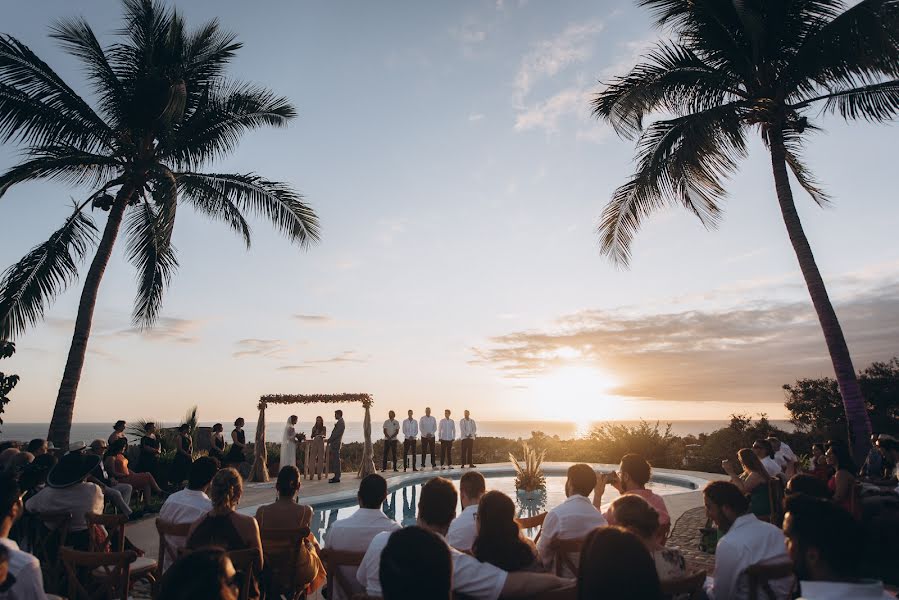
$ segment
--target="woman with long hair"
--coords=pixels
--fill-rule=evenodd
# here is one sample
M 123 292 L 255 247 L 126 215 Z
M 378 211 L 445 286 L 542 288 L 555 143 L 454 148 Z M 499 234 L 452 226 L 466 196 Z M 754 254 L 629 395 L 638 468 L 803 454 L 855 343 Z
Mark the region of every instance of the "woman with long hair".
M 127 444 L 125 439 L 121 438 L 108 447 L 103 459 L 108 474 L 123 483 L 127 483 L 135 489 L 143 491 L 144 511 L 150 511 L 149 503 L 153 493 L 162 495 L 163 491 L 152 474 L 147 472 L 138 473 L 129 470 L 128 466 L 129 462 L 124 454 Z
M 181 488 L 183 481 L 187 479 L 190 467 L 193 461 L 193 443 L 188 424 L 181 424 L 178 429 L 178 435 L 176 439 L 176 452 L 173 460 L 170 479 L 177 490 Z
M 811 447 L 812 456 L 811 459 L 811 474 L 826 482 L 831 478 L 831 470 L 827 462 L 825 454 L 826 451 L 824 445 L 820 443 L 814 443 Z
M 685 558 L 679 550 L 667 547 L 659 542 L 657 533 L 659 528 L 660 516 L 657 510 L 650 505 L 644 498 L 633 494 L 625 494 L 611 503 L 610 510 L 615 518 L 615 523 L 627 529 L 637 535 L 644 544 L 651 554 L 660 580 L 677 579 L 686 576 L 687 572 Z
M 485 493 L 478 504 L 478 510 L 475 516 L 476 536 L 472 546 L 472 553 L 478 560 L 492 564 L 508 572 L 527 570 L 535 570 L 539 564 L 535 545 L 522 534 L 515 520 L 515 503 L 505 494 L 496 490 Z
M 320 481 L 325 471 L 325 448 L 326 428 L 322 416 L 317 416 L 313 427 L 310 434 L 310 440 L 308 448 L 310 455 L 307 463 L 306 478 L 310 478 L 314 473 Z
M 161 581 L 159 597 L 168 600 L 237 600 L 239 596 L 239 579 L 236 571 L 224 549 L 212 547 L 197 550 L 181 557 L 166 571 Z
M 208 455 L 213 458 L 217 459 L 221 463 L 225 461 L 225 453 L 224 455 L 225 442 L 223 434 L 223 427 L 221 423 L 215 423 L 211 429 L 209 436 L 209 448 Z
M 722 461 L 722 466 L 734 484 L 750 499 L 750 511 L 758 517 L 770 517 L 772 510 L 769 491 L 771 478 L 758 456 L 750 448 L 744 448 L 739 450 L 737 454 L 742 470 L 739 474 L 729 460 Z
M 292 466 L 296 466 L 296 458 L 297 436 L 296 425 L 299 418 L 295 415 L 291 415 L 287 420 L 285 428 L 282 437 L 280 453 L 280 467 Z
M 839 441 L 831 441 L 825 455 L 828 465 L 834 470 L 834 474 L 828 481 L 828 488 L 832 493 L 834 502 L 848 511 L 852 512 L 852 499 L 856 479 L 855 474 L 858 470 L 851 456 L 847 445 Z
M 661 596 L 660 582 L 652 556 L 638 536 L 622 527 L 616 526 L 607 526 L 594 529 L 586 538 L 581 554 L 577 578 L 578 600 L 594 600 L 600 598 L 626 598 L 630 600 L 658 600 Z

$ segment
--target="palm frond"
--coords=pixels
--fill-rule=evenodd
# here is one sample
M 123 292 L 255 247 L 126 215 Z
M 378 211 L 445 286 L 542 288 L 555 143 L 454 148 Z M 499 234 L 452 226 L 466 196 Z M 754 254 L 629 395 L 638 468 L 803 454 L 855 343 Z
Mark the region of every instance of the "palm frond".
M 0 339 L 13 338 L 41 319 L 48 304 L 71 283 L 77 278 L 77 264 L 96 240 L 97 228 L 77 207 L 72 216 L 45 242 L 35 247 L 18 262 L 9 268 L 0 280 Z
M 208 174 L 189 172 L 176 174 L 179 183 L 196 186 L 204 185 L 226 198 L 242 211 L 249 211 L 267 219 L 293 242 L 305 247 L 319 240 L 319 228 L 318 219 L 311 207 L 304 203 L 302 197 L 285 183 L 269 181 L 254 174 Z
M 227 195 L 223 194 L 220 189 L 211 185 L 204 179 L 200 178 L 185 177 L 178 175 L 179 197 L 190 204 L 201 213 L 212 219 L 224 221 L 237 233 L 241 236 L 248 250 L 251 244 L 251 230 L 244 216 Z
M 818 100 L 826 100 L 822 110 L 826 113 L 838 113 L 844 118 L 850 120 L 861 119 L 872 122 L 879 122 L 891 120 L 899 114 L 899 79 L 851 89 L 837 91 L 827 94 Z
M 801 156 L 802 146 L 802 137 L 794 131 L 786 129 L 783 133 L 786 161 L 797 180 L 803 188 L 819 206 L 826 206 L 830 204 L 830 197 L 802 160 Z
M 231 32 L 222 30 L 218 19 L 213 19 L 188 36 L 184 53 L 185 59 L 185 70 L 187 78 L 198 85 L 203 86 L 213 83 L 223 76 L 226 67 L 243 44 L 236 41 L 236 35 Z
M 96 187 L 116 177 L 122 165 L 116 158 L 87 152 L 74 147 L 59 144 L 50 146 L 40 146 L 29 149 L 26 153 L 27 159 L 23 162 L 14 166 L 0 176 L 0 196 L 1 198 L 12 185 L 26 181 L 38 179 L 46 179 L 60 181 L 73 185 L 85 185 Z

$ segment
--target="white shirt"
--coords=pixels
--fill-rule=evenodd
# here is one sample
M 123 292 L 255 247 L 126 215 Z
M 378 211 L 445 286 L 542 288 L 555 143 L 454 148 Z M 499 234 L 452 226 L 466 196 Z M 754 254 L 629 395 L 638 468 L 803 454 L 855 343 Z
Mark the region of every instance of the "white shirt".
M 102 514 L 104 507 L 104 498 L 101 488 L 96 484 L 85 482 L 81 482 L 67 488 L 54 488 L 47 486 L 26 502 L 26 509 L 30 512 L 42 513 L 47 512 L 69 512 L 73 515 L 69 525 L 69 531 L 76 532 L 87 530 L 85 518 L 86 513 Z
M 0 538 L 0 544 L 7 548 L 9 556 L 9 572 L 15 579 L 13 586 L 5 593 L 0 592 L 0 598 L 11 600 L 46 600 L 47 596 L 44 591 L 42 575 L 39 560 L 31 554 L 20 550 L 16 542 L 7 538 Z
M 478 506 L 477 504 L 472 504 L 465 508 L 450 524 L 446 537 L 447 543 L 452 547 L 464 552 L 471 550 L 475 538 L 477 533 L 476 528 L 476 517 Z
M 437 428 L 437 424 L 435 416 L 426 416 L 428 415 L 421 417 L 419 424 L 422 437 L 433 437 L 436 432 Z
M 759 562 L 774 559 L 789 560 L 786 555 L 785 539 L 782 531 L 772 524 L 760 521 L 752 514 L 746 514 L 737 518 L 727 533 L 719 540 L 716 550 L 716 563 L 714 579 L 710 591 L 710 597 L 714 600 L 745 600 L 749 597 L 748 580 L 745 571 L 748 567 Z M 794 579 L 789 577 L 781 580 L 773 580 L 770 585 L 778 598 L 787 598 Z
M 394 439 L 398 433 L 400 428 L 399 423 L 396 419 L 389 419 L 384 422 L 383 427 L 387 434 L 387 439 Z
M 761 460 L 762 463 L 769 475 L 769 476 L 774 477 L 782 474 L 782 468 L 775 460 L 767 456 Z
M 343 551 L 360 552 L 366 552 L 375 538 L 382 533 L 388 533 L 400 529 L 400 525 L 385 515 L 381 509 L 375 509 L 360 508 L 347 518 L 337 520 L 326 532 L 323 539 L 325 547 Z M 351 582 L 357 579 L 353 567 L 340 567 L 344 572 L 346 579 Z M 345 598 L 340 587 L 335 585 L 333 600 L 340 600 Z M 363 591 L 361 587 L 353 592 Z M 383 542 L 386 544 L 386 535 Z
M 212 508 L 212 503 L 206 493 L 186 488 L 173 494 L 166 499 L 159 512 L 159 517 L 162 521 L 172 524 L 192 524 L 208 513 Z M 180 536 L 166 536 L 166 542 L 175 549 L 177 557 L 177 550 L 186 546 L 186 537 Z M 167 569 L 171 564 L 171 559 L 166 552 L 164 559 L 163 570 Z
M 801 596 L 798 600 L 874 600 L 893 599 L 896 597 L 885 591 L 882 581 L 863 580 L 858 583 L 851 583 L 816 581 L 800 581 Z
M 468 418 L 464 418 L 460 420 L 460 431 L 462 439 L 471 438 L 475 438 L 477 430 L 476 423 L 473 419 Z
M 488 563 L 482 563 L 475 558 L 450 547 L 450 552 L 453 563 L 452 591 L 480 600 L 496 600 L 500 595 L 505 584 L 508 573 Z M 383 532 L 374 538 L 357 572 L 357 578 L 360 584 L 364 585 L 366 593 L 370 596 L 382 596 L 379 574 L 380 556 L 392 532 Z
M 568 540 L 583 539 L 596 527 L 607 525 L 607 521 L 589 498 L 581 495 L 576 494 L 569 497 L 562 503 L 548 512 L 545 518 L 537 548 L 540 557 L 544 565 L 548 567 L 553 564 L 554 554 L 550 549 L 552 539 Z
M 445 418 L 440 421 L 439 430 L 439 441 L 453 441 L 455 438 L 455 422 L 451 419 Z
M 775 452 L 774 460 L 782 469 L 785 468 L 788 463 L 796 461 L 796 457 L 792 450 L 784 443 L 782 442 L 779 450 Z
M 417 437 L 419 428 L 418 423 L 414 418 L 408 418 L 403 421 L 402 428 L 405 439 L 414 439 Z

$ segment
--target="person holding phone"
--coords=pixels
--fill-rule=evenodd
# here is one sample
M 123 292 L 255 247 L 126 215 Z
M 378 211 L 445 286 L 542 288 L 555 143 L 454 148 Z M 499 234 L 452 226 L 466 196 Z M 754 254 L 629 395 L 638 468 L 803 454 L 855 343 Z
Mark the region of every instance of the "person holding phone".
M 671 526 L 670 515 L 662 497 L 645 488 L 651 477 L 651 465 L 641 455 L 632 453 L 622 457 L 620 465 L 620 474 L 613 472 L 606 474 L 597 474 L 597 480 L 594 492 L 593 504 L 597 509 L 602 511 L 605 518 L 612 525 L 616 524 L 613 511 L 608 507 L 603 508 L 602 499 L 606 485 L 611 485 L 621 494 L 632 494 L 640 496 L 650 504 L 659 514 L 659 530 L 658 535 L 660 542 L 666 538 Z

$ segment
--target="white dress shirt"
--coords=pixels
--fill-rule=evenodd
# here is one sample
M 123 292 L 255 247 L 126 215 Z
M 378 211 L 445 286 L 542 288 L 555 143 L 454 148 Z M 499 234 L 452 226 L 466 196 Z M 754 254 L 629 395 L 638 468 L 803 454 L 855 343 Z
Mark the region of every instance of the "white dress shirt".
M 475 438 L 477 430 L 476 423 L 473 419 L 468 418 L 464 418 L 460 420 L 460 434 L 463 439 L 470 438 Z
M 508 573 L 491 564 L 481 562 L 469 555 L 450 547 L 450 552 L 453 563 L 453 575 L 452 579 L 453 591 L 480 600 L 496 600 L 500 595 L 505 584 Z M 392 532 L 385 532 L 378 535 L 373 539 L 357 572 L 357 579 L 365 588 L 366 593 L 370 596 L 382 596 L 379 574 L 380 556 Z
M 212 508 L 211 501 L 205 492 L 185 488 L 169 496 L 162 505 L 158 516 L 162 521 L 172 524 L 192 524 L 208 513 Z M 177 550 L 186 547 L 186 537 L 180 536 L 166 536 L 167 543 L 174 549 L 177 556 Z M 167 552 L 164 558 L 163 570 L 167 569 L 172 561 Z
M 386 439 L 395 439 L 399 431 L 400 427 L 399 422 L 395 419 L 389 419 L 384 422 L 383 428 L 386 432 L 387 436 Z
M 455 440 L 456 431 L 455 428 L 455 422 L 451 419 L 445 418 L 440 421 L 439 428 L 439 441 L 451 441 Z
M 325 547 L 340 551 L 363 552 L 367 551 L 375 538 L 382 533 L 388 533 L 400 529 L 400 525 L 385 515 L 383 511 L 379 509 L 360 508 L 347 518 L 337 520 L 326 532 L 323 539 Z M 342 569 L 347 580 L 352 582 L 358 578 L 353 567 L 343 566 Z M 332 598 L 336 600 L 347 600 L 339 586 L 335 586 Z M 361 587 L 352 591 L 355 593 L 363 591 Z M 386 544 L 386 535 L 383 542 Z
M 450 524 L 446 537 L 447 543 L 452 547 L 464 552 L 470 551 L 477 533 L 476 526 L 476 516 L 478 508 L 478 504 L 472 504 L 465 508 Z
M 786 554 L 785 539 L 782 531 L 774 525 L 759 520 L 752 514 L 746 514 L 737 518 L 727 533 L 719 540 L 716 550 L 716 564 L 714 577 L 709 593 L 712 600 L 745 600 L 749 597 L 748 578 L 745 572 L 748 567 L 759 562 L 774 559 L 789 560 Z M 770 581 L 777 598 L 787 598 L 793 582 L 792 576 L 783 579 Z
M 421 417 L 419 424 L 422 437 L 434 437 L 437 429 L 437 424 L 435 416 L 426 416 Z
M 42 513 L 47 512 L 69 512 L 73 515 L 69 523 L 69 531 L 74 532 L 84 531 L 88 528 L 85 518 L 86 513 L 102 514 L 104 509 L 104 498 L 101 488 L 93 483 L 81 482 L 65 488 L 54 488 L 47 486 L 27 501 L 25 508 L 30 512 Z
M 783 442 L 782 442 L 779 450 L 775 452 L 774 461 L 783 469 L 785 469 L 788 463 L 796 461 L 796 457 L 790 447 Z
M 607 525 L 606 519 L 594 505 L 589 498 L 575 493 L 559 505 L 548 512 L 543 523 L 542 532 L 537 544 L 537 549 L 541 560 L 545 566 L 549 567 L 553 564 L 554 554 L 550 549 L 552 539 L 568 540 L 583 539 L 596 527 Z
M 781 467 L 775 460 L 767 456 L 761 460 L 761 461 L 766 470 L 771 477 L 775 477 L 781 475 L 783 471 Z
M 8 572 L 16 579 L 13 585 L 6 593 L 0 592 L 0 598 L 12 600 L 47 600 L 43 585 L 42 573 L 39 560 L 31 554 L 20 550 L 16 542 L 7 538 L 0 538 L 0 545 L 6 547 L 9 555 Z
M 797 600 L 879 600 L 890 599 L 895 600 L 894 596 L 885 590 L 882 582 L 873 580 L 863 580 L 857 583 L 830 582 L 820 581 L 800 581 L 801 597 Z
M 403 421 L 402 428 L 405 439 L 415 439 L 418 435 L 419 428 L 418 423 L 414 418 L 408 418 Z

